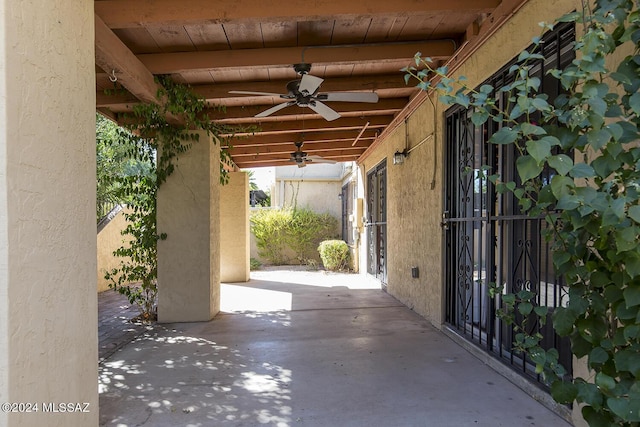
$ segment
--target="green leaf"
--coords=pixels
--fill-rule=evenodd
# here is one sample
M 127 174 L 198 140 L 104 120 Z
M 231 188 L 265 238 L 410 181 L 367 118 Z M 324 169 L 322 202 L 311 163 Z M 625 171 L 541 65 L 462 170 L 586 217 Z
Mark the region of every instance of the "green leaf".
M 636 92 L 636 93 L 632 95 L 629 99 L 629 105 L 632 110 L 636 115 L 640 115 L 640 93 Z
M 561 404 L 569 404 L 573 402 L 576 398 L 578 394 L 578 387 L 574 384 L 570 382 L 565 382 L 558 380 L 552 383 L 550 392 L 552 396 L 555 401 Z
M 566 194 L 559 198 L 557 203 L 556 208 L 560 210 L 568 210 L 575 209 L 580 206 L 581 200 L 582 199 L 577 196 L 569 194 Z
M 640 305 L 640 285 L 634 284 L 630 284 L 624 289 L 623 293 L 626 304 L 628 308 L 634 307 Z M 640 355 L 639 358 L 640 360 Z
M 548 139 L 541 139 L 539 140 L 529 140 L 526 142 L 526 146 L 528 154 L 535 159 L 537 163 L 541 163 L 548 157 L 551 155 L 551 145 Z
M 628 213 L 629 217 L 633 219 L 636 223 L 640 223 L 640 206 L 638 205 L 633 205 L 635 206 L 631 206 L 628 210 Z
M 640 256 L 635 252 L 627 252 L 624 262 L 626 273 L 632 278 L 640 276 Z
M 485 123 L 488 119 L 489 118 L 489 114 L 486 110 L 482 109 L 481 110 L 477 110 L 472 114 L 471 119 L 472 123 L 476 126 L 480 126 Z
M 558 307 L 554 312 L 553 317 L 553 321 L 554 327 L 557 333 L 561 336 L 565 336 L 569 335 L 572 331 L 577 317 L 573 311 L 563 307 Z
M 607 351 L 600 347 L 595 347 L 591 352 L 589 356 L 589 362 L 590 366 L 593 364 L 602 364 L 606 362 L 609 358 L 609 355 Z
M 628 422 L 640 422 L 640 399 L 636 399 L 622 398 L 616 397 L 618 398 L 607 398 L 607 405 L 611 411 L 622 419 Z
M 608 375 L 602 372 L 598 372 L 596 375 L 595 380 L 595 384 L 602 389 L 609 391 L 613 390 L 615 388 L 616 384 L 616 383 L 615 379 Z
M 533 157 L 529 155 L 517 157 L 516 163 L 516 167 L 519 175 L 522 182 L 525 182 L 529 180 L 538 176 L 542 172 L 543 168 Z
M 613 172 L 617 170 L 621 167 L 621 162 L 609 155 L 604 154 L 600 156 L 593 160 L 591 164 L 599 177 L 603 178 L 607 178 Z
M 499 131 L 492 135 L 489 141 L 494 144 L 503 145 L 513 143 L 518 137 L 518 132 L 509 127 L 502 127 Z
M 635 351 L 629 348 L 627 349 L 623 349 L 619 351 L 615 354 L 614 359 L 616 370 L 620 372 L 624 371 L 632 373 L 636 377 L 640 377 L 640 355 Z
M 518 306 L 518 310 L 523 316 L 527 316 L 531 313 L 533 309 L 533 305 L 529 302 L 521 302 Z
M 554 196 L 559 199 L 566 195 L 570 195 L 570 190 L 576 186 L 571 178 L 559 175 L 555 175 L 551 180 L 551 189 Z
M 574 168 L 573 162 L 570 157 L 564 154 L 558 154 L 560 155 L 551 156 L 548 160 L 549 166 L 556 170 L 560 175 L 566 175 Z
M 544 306 L 536 306 L 534 309 L 535 314 L 540 317 L 546 317 L 548 314 L 548 307 Z
M 589 131 L 586 135 L 587 136 L 587 140 L 593 150 L 599 150 L 608 143 L 611 138 L 611 133 L 604 129 L 594 130 Z
M 540 97 L 537 97 L 533 99 L 531 104 L 532 104 L 535 109 L 539 111 L 545 111 L 550 109 L 550 106 L 546 100 Z
M 589 164 L 583 163 L 575 163 L 569 172 L 569 175 L 574 178 L 590 178 L 594 176 L 595 172 L 593 168 Z
M 523 135 L 544 135 L 548 133 L 542 127 L 525 122 L 521 124 L 520 125 L 520 129 Z
M 628 227 L 626 228 L 617 230 L 614 235 L 617 251 L 618 253 L 633 250 L 639 244 L 636 241 L 636 235 L 637 235 L 635 227 Z

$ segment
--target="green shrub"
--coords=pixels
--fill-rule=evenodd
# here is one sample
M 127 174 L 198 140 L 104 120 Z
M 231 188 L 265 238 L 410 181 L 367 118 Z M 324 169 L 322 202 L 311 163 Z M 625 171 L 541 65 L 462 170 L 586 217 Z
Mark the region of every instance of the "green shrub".
M 260 268 L 262 265 L 262 264 L 258 259 L 251 257 L 250 260 L 250 270 L 252 271 L 260 269 Z
M 287 241 L 286 239 L 289 225 L 292 221 L 292 211 L 287 209 L 267 209 L 254 211 L 251 215 L 250 219 L 251 225 L 251 230 L 255 237 L 259 255 L 270 263 L 276 265 L 287 264 L 288 258 L 286 255 Z
M 255 237 L 259 256 L 273 265 L 280 265 L 288 263 L 291 259 L 288 254 L 292 254 L 296 261 L 301 264 L 308 264 L 310 260 L 317 259 L 318 255 L 315 249 L 319 243 L 323 240 L 335 237 L 338 224 L 336 219 L 329 214 L 319 214 L 309 209 L 270 209 L 254 211 L 250 217 L 251 230 Z
M 318 250 L 323 263 L 326 269 L 333 271 L 340 271 L 349 269 L 350 257 L 350 251 L 347 243 L 341 240 L 325 240 L 318 245 Z
M 319 214 L 309 209 L 299 209 L 293 211 L 292 218 L 289 229 L 286 235 L 286 241 L 289 247 L 294 251 L 296 260 L 301 264 L 308 264 L 310 260 L 317 259 L 318 254 L 316 249 L 321 241 L 326 239 L 335 237 L 335 232 L 337 228 L 337 220 L 328 213 L 323 214 Z

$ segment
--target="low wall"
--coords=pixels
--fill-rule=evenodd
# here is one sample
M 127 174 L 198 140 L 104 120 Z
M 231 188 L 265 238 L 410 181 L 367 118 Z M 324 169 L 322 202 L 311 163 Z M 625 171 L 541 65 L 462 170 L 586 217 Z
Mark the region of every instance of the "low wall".
M 126 226 L 124 211 L 119 211 L 109 223 L 107 223 L 101 231 L 97 233 L 97 291 L 102 292 L 109 289 L 108 282 L 104 277 L 106 272 L 120 265 L 122 258 L 114 256 L 112 252 L 121 247 L 127 237 L 122 236 L 121 232 Z

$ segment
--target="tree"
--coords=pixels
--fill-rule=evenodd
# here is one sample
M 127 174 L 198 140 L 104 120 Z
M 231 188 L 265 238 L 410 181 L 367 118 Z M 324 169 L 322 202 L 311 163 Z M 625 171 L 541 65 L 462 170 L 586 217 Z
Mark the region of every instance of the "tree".
M 519 153 L 516 163 L 519 181 L 504 182 L 497 174 L 488 175 L 497 192 L 514 192 L 522 211 L 532 216 L 545 216 L 550 231 L 546 238 L 553 242 L 554 265 L 569 286 L 569 304 L 554 311 L 553 326 L 558 335 L 570 337 L 574 355 L 585 360 L 593 378 L 565 378 L 565 369 L 558 364 L 558 353 L 554 349 L 544 350 L 540 345 L 542 338 L 539 333 L 527 334 L 526 321 L 546 322 L 547 308 L 535 304 L 535 294 L 526 290 L 510 296 L 494 283 L 490 296 L 500 296 L 502 317 L 511 322 L 516 333 L 515 350 L 527 354 L 550 385 L 552 396 L 560 403 L 582 402 L 584 419 L 592 426 L 631 426 L 640 423 L 640 248 L 640 96 L 640 15 L 636 2 L 628 0 L 583 1 L 583 10 L 563 16 L 557 21 L 581 24 L 585 33 L 575 42 L 578 58 L 565 70 L 553 70 L 549 73 L 559 80 L 566 92 L 552 102 L 538 91 L 540 80 L 529 75 L 529 63 L 542 58 L 537 52 L 541 38 L 534 38 L 532 50 L 523 52 L 512 70 L 514 82 L 500 89 L 485 85 L 475 89 L 467 87 L 464 79 L 449 78 L 446 67 L 432 69 L 430 59 L 416 55 L 416 66 L 406 68 L 407 80 L 416 77 L 422 90 L 439 90 L 442 102 L 473 109 L 472 122 L 479 127 L 491 119 L 502 127 L 489 139 L 493 144 L 514 145 Z M 506 109 L 498 108 L 495 93 L 506 93 L 510 104 Z M 626 55 L 611 69 L 607 68 L 607 59 L 622 52 Z M 545 168 L 553 171 L 551 180 L 542 178 Z M 544 30 L 553 27 L 543 23 Z
M 99 114 L 96 114 L 96 141 L 97 187 L 96 191 L 97 199 L 97 220 L 101 219 L 112 206 L 119 204 L 125 204 L 129 201 L 122 194 L 122 184 L 120 180 L 126 176 L 139 175 L 143 176 L 151 173 L 152 165 L 148 162 L 142 162 L 132 156 L 132 151 L 136 147 L 129 143 L 131 137 L 126 130 Z

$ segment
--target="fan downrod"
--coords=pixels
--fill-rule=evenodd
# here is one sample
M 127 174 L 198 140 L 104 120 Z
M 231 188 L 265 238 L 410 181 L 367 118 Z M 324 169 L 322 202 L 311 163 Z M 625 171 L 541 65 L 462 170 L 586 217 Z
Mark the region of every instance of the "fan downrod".
M 309 63 L 298 63 L 293 65 L 293 67 L 297 74 L 303 75 L 309 73 L 311 69 L 311 64 Z

